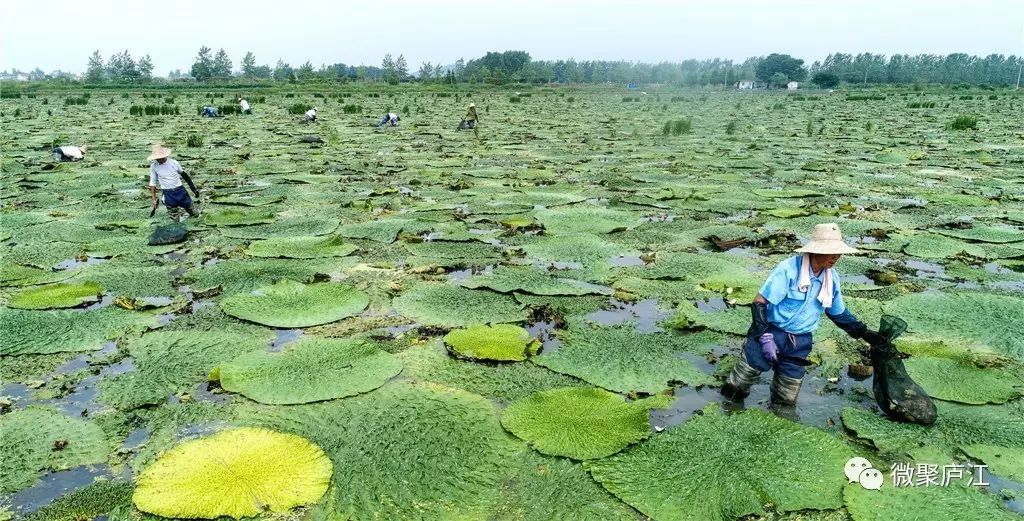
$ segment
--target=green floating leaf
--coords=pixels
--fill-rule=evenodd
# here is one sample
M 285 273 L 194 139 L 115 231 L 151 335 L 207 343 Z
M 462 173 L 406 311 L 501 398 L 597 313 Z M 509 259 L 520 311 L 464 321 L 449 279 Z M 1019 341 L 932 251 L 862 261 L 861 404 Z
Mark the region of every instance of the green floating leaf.
M 841 470 L 853 452 L 836 438 L 820 430 L 800 425 L 759 410 L 749 410 L 728 415 L 715 411 L 708 410 L 688 421 L 624 452 L 606 459 L 587 462 L 583 466 L 607 489 L 646 515 L 656 519 L 707 521 L 733 519 L 753 514 L 762 514 L 769 503 L 779 512 L 813 509 L 833 509 L 842 506 L 842 487 L 847 481 Z
M 78 521 L 88 519 L 93 519 L 116 510 L 131 509 L 132 484 L 124 481 L 112 481 L 104 480 L 98 481 L 64 495 L 45 506 L 26 516 L 24 521 Z
M 175 250 L 180 246 L 176 244 L 169 244 L 154 246 L 149 246 L 143 236 L 133 236 L 109 238 L 91 242 L 85 246 L 85 251 L 90 257 L 110 258 L 132 254 L 155 255 L 165 254 Z
M 248 294 L 236 294 L 221 300 L 220 307 L 225 313 L 232 316 L 272 327 L 283 328 L 299 328 L 329 323 L 358 314 L 368 306 L 369 300 L 365 294 L 347 285 L 336 283 L 321 283 L 308 285 L 286 279 L 269 286 L 259 288 Z
M 411 254 L 415 256 L 432 259 L 447 259 L 451 260 L 470 259 L 492 259 L 496 261 L 501 258 L 501 252 L 494 246 L 486 243 L 474 242 L 430 241 L 429 242 L 407 243 L 403 247 Z
M 991 445 L 981 444 L 960 446 L 962 451 L 973 459 L 979 460 L 990 468 L 987 469 L 999 476 L 1020 482 L 1024 480 L 1024 448 L 1013 449 Z
M 29 407 L 0 416 L 0 467 L 0 493 L 10 493 L 31 486 L 44 471 L 54 471 L 67 470 L 76 466 L 100 463 L 106 461 L 107 443 L 102 430 L 95 423 L 69 417 L 49 408 Z
M 331 257 L 344 257 L 358 250 L 358 246 L 344 242 L 340 236 L 336 235 L 326 236 L 288 237 L 253 241 L 246 249 L 245 253 L 250 256 L 261 257 L 271 257 L 309 259 Z
M 969 361 L 955 360 L 947 358 L 913 357 L 903 361 L 908 373 L 930 396 L 944 400 L 970 404 L 1003 403 L 1024 394 L 1024 382 L 1013 372 L 997 369 L 978 367 Z
M 1019 521 L 1020 517 L 1004 509 L 997 496 L 987 494 L 975 487 L 954 483 L 949 486 L 915 486 L 893 487 L 886 483 L 878 490 L 869 490 L 857 483 L 848 484 L 844 490 L 843 496 L 848 512 L 854 521 L 918 521 L 924 519 L 983 519 L 987 521 Z
M 750 317 L 748 309 L 744 307 L 739 307 L 732 309 L 708 313 L 701 311 L 691 302 L 680 302 L 676 314 L 664 322 L 665 326 L 675 329 L 685 329 L 704 328 L 740 336 L 745 336 L 750 326 Z
M 459 282 L 461 286 L 473 289 L 486 288 L 503 293 L 509 293 L 515 291 L 548 296 L 564 295 L 575 296 L 597 294 L 612 294 L 612 289 L 572 279 L 560 278 L 530 266 L 516 267 L 500 266 L 490 273 L 476 275 Z
M 135 506 L 143 512 L 171 518 L 202 518 L 211 519 L 223 516 L 238 518 L 260 515 L 268 511 L 282 513 L 295 507 L 315 503 L 327 492 L 332 473 L 333 463 L 320 448 L 302 437 L 259 428 L 243 427 L 220 432 L 210 436 L 182 443 L 162 456 L 139 476 L 133 498 Z
M 0 265 L 0 286 L 11 287 L 17 287 L 51 283 L 67 279 L 73 276 L 77 272 L 73 270 L 54 271 L 51 269 L 45 269 L 17 264 L 6 264 Z
M 904 253 L 920 258 L 935 259 L 941 259 L 953 257 L 964 253 L 976 257 L 984 258 L 986 255 L 985 250 L 978 246 L 955 239 L 935 234 L 926 233 L 909 236 L 909 240 L 903 248 Z
M 276 219 L 275 214 L 269 211 L 255 210 L 226 209 L 220 211 L 204 213 L 204 224 L 217 227 L 242 226 L 273 223 Z
M 759 196 L 767 198 L 798 198 L 822 196 L 823 194 L 814 190 L 795 188 L 793 189 L 752 189 L 751 192 Z
M 512 297 L 484 290 L 474 290 L 448 284 L 420 284 L 408 290 L 393 300 L 392 304 L 397 312 L 424 325 L 448 327 L 464 327 L 484 323 L 512 323 L 526 321 L 526 311 Z
M 325 450 L 335 465 L 332 488 L 321 504 L 328 517 L 343 519 L 484 519 L 490 516 L 498 500 L 495 492 L 513 467 L 513 459 L 520 449 L 500 427 L 495 406 L 484 398 L 467 392 L 430 384 L 392 383 L 359 398 L 285 407 L 260 407 L 253 410 L 249 421 L 309 438 Z
M 272 337 L 270 331 L 257 331 L 213 329 L 213 330 L 170 331 L 161 330 L 149 333 L 128 343 L 128 352 L 132 358 L 136 370 L 101 379 L 99 401 L 121 409 L 130 409 L 142 406 L 165 403 L 172 394 L 189 391 L 206 379 L 208 374 L 219 364 L 230 360 L 244 353 L 264 350 Z
M 404 367 L 402 375 L 417 380 L 437 383 L 461 389 L 499 401 L 507 402 L 524 397 L 537 391 L 569 386 L 580 386 L 585 385 L 582 381 L 533 364 L 478 364 L 461 362 L 449 355 L 439 342 L 410 347 L 395 355 L 401 361 Z
M 407 228 L 415 227 L 419 223 L 414 219 L 383 219 L 379 220 L 342 225 L 338 230 L 339 234 L 345 237 L 352 238 L 365 239 L 388 244 L 394 242 L 400 232 Z
M 1007 406 L 970 406 L 936 401 L 938 416 L 936 423 L 931 426 L 897 423 L 869 411 L 845 407 L 842 412 L 843 424 L 858 436 L 869 440 L 883 452 L 905 453 L 917 448 L 929 446 L 941 447 L 948 455 L 958 447 L 977 444 L 989 444 L 1007 447 L 1024 448 L 1024 423 L 1017 412 Z
M 1012 243 L 1024 241 L 1024 231 L 1018 228 L 998 226 L 979 225 L 964 229 L 956 229 L 936 228 L 931 231 L 952 237 L 973 241 L 989 243 Z
M 107 342 L 132 331 L 141 331 L 148 327 L 158 327 L 157 318 L 151 315 L 126 311 L 114 307 L 88 311 L 29 311 L 0 308 L 0 321 L 3 325 L 4 334 L 0 336 L 0 355 L 46 354 L 70 351 L 89 351 L 101 349 Z
M 531 358 L 533 362 L 558 372 L 575 376 L 595 385 L 617 392 L 639 392 L 655 394 L 668 389 L 676 382 L 694 386 L 715 384 L 715 380 L 679 355 L 687 349 L 669 333 L 640 334 L 631 328 L 604 328 L 588 329 L 580 328 L 570 330 L 559 349 Z
M 782 207 L 761 212 L 775 217 L 788 219 L 793 218 L 807 216 L 812 213 L 802 208 L 788 208 Z
M 595 233 L 604 234 L 634 228 L 641 225 L 642 221 L 637 214 L 629 212 L 584 204 L 538 211 L 535 217 L 544 227 L 548 233 L 557 234 Z
M 550 520 L 595 521 L 638 521 L 638 515 L 629 507 L 610 494 L 592 479 L 578 464 L 566 459 L 544 456 L 532 451 L 523 451 L 519 465 L 512 476 L 504 482 L 501 492 L 501 503 L 491 518 L 497 521 Z
M 651 433 L 648 417 L 649 409 L 667 407 L 671 399 L 663 395 L 628 403 L 621 396 L 602 389 L 592 388 L 564 388 L 535 393 L 512 404 L 503 412 L 501 420 L 504 427 L 542 453 L 555 456 L 563 456 L 579 460 L 603 458 L 619 452 L 627 446 L 647 438 Z
M 909 331 L 934 339 L 951 339 L 984 344 L 1000 352 L 1024 360 L 1024 302 L 1023 298 L 981 293 L 953 293 L 925 292 L 902 296 L 884 304 L 885 312 L 903 318 L 908 323 Z
M 526 329 L 515 325 L 507 324 L 493 324 L 491 325 L 477 325 L 463 329 L 454 330 L 445 335 L 444 340 L 454 353 L 461 357 L 472 359 L 478 359 L 498 361 L 522 361 L 539 348 L 539 344 Z
M 240 393 L 258 402 L 270 404 L 290 404 L 307 403 L 345 397 L 368 392 L 379 387 L 402 370 L 402 364 L 392 356 L 370 343 L 356 340 L 304 337 L 279 352 L 254 351 L 244 354 L 219 367 L 219 379 L 224 390 Z
M 104 290 L 98 283 L 90 281 L 76 283 L 60 283 L 36 287 L 20 291 L 11 296 L 8 306 L 12 308 L 25 309 L 47 309 L 75 307 L 87 303 L 98 301 Z
M 536 241 L 525 244 L 522 248 L 528 256 L 547 262 L 576 262 L 588 267 L 602 267 L 607 265 L 607 260 L 620 253 L 621 248 L 611 243 L 605 241 L 592 234 L 577 234 L 565 236 L 544 236 Z
M 333 218 L 303 217 L 280 219 L 272 223 L 235 227 L 226 227 L 220 232 L 227 237 L 245 239 L 261 239 L 302 236 L 316 236 L 332 234 L 338 227 L 339 221 Z

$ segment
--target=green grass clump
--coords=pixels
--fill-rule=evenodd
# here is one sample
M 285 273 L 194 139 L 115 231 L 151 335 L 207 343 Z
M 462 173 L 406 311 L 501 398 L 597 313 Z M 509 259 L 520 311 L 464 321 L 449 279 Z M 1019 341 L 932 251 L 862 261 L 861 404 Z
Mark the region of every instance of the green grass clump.
M 191 133 L 187 136 L 186 143 L 187 146 L 193 148 L 201 147 L 204 143 L 204 139 L 202 135 L 194 133 Z
M 959 115 L 951 122 L 950 122 L 947 128 L 951 130 L 972 130 L 977 129 L 978 120 L 976 116 L 970 115 Z
M 688 117 L 684 119 L 666 121 L 662 128 L 663 135 L 670 135 L 677 136 L 691 133 L 692 129 L 692 117 Z
M 295 103 L 287 107 L 288 113 L 294 115 L 300 115 L 304 113 L 310 109 L 310 105 L 303 103 Z
M 881 101 L 886 99 L 886 96 L 881 94 L 872 94 L 868 95 L 848 95 L 846 98 L 847 101 Z
M 83 96 L 81 97 L 69 97 L 64 99 L 64 105 L 86 105 L 88 102 L 88 97 Z
M 908 102 L 907 108 L 913 109 L 924 108 L 936 108 L 936 102 L 932 101 L 924 102 L 920 101 L 916 101 L 914 102 Z
M 359 113 L 363 110 L 360 106 L 353 104 L 347 104 L 342 107 L 343 114 L 355 114 Z
M 509 98 L 509 102 L 512 103 L 520 103 L 521 101 L 521 97 L 519 96 L 512 96 Z

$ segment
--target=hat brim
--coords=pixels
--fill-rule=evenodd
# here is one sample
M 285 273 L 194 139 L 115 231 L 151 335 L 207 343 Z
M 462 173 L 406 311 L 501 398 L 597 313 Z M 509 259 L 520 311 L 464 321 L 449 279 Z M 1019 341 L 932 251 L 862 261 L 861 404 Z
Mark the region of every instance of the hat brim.
M 825 254 L 852 254 L 861 253 L 860 251 L 848 245 L 844 242 L 839 240 L 812 240 L 807 244 L 793 251 L 800 253 Z
M 163 149 L 163 150 L 156 152 L 151 153 L 146 160 L 151 161 L 171 156 L 171 149 Z

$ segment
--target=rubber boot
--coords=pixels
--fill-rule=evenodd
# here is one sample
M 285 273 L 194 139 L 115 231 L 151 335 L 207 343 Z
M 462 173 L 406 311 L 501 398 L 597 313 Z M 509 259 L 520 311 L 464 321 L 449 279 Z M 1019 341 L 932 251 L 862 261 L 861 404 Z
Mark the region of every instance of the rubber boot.
M 776 405 L 794 407 L 802 384 L 802 378 L 794 378 L 785 376 L 776 371 L 773 378 L 770 388 L 771 403 Z
M 722 395 L 731 400 L 742 400 L 748 396 L 751 387 L 759 378 L 761 372 L 748 364 L 743 354 L 737 361 L 727 378 L 725 383 L 720 390 Z

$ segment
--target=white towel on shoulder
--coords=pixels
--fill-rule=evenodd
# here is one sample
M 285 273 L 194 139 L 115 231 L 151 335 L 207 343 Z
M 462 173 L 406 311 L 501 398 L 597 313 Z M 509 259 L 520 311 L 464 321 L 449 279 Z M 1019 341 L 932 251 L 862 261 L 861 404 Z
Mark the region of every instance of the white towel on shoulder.
M 833 299 L 833 285 L 832 268 L 824 270 L 821 288 L 817 297 L 825 309 L 831 308 Z M 811 288 L 811 265 L 810 254 L 804 253 L 802 258 L 800 274 L 798 280 L 798 290 L 805 293 Z

